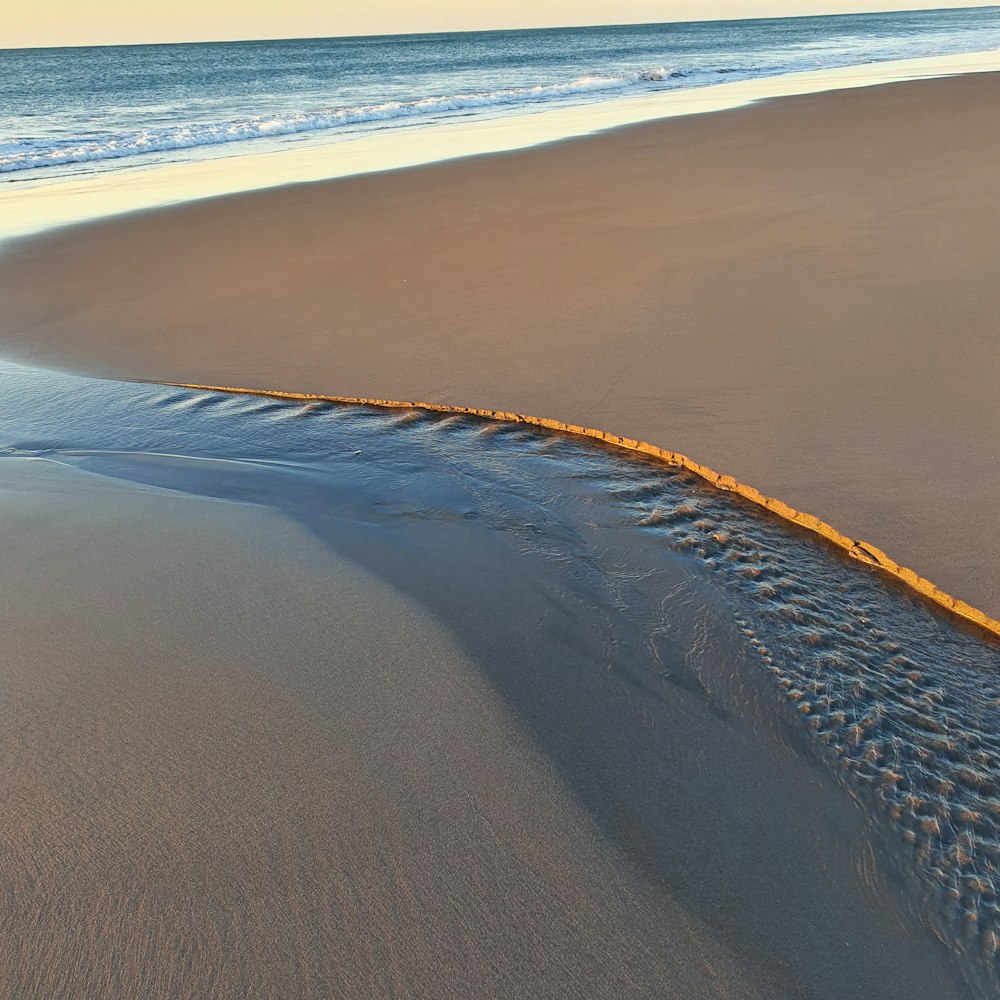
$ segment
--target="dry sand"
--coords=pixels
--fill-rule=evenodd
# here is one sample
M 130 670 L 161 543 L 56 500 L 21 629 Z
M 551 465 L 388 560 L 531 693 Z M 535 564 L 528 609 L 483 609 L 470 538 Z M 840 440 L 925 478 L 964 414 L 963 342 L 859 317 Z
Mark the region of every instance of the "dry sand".
M 599 997 L 944 1000 L 966 996 L 950 959 L 877 873 L 865 817 L 826 774 L 744 712 L 722 713 L 696 687 L 673 686 L 664 699 L 604 686 L 568 637 L 539 614 L 533 588 L 509 586 L 523 569 L 519 558 L 490 561 L 499 609 L 463 600 L 462 574 L 449 572 L 430 603 L 445 608 L 445 623 L 272 510 L 131 486 L 42 462 L 15 458 L 0 463 L 0 589 L 5 653 L 0 666 L 0 745 L 4 807 L 0 823 L 0 995 L 14 998 L 364 998 Z M 740 637 L 724 614 L 684 623 L 691 609 L 677 600 L 672 615 L 700 655 L 723 655 L 720 672 L 739 669 Z M 462 550 L 462 528 L 411 520 L 414 558 L 447 542 L 447 566 L 475 573 L 483 553 Z M 454 634 L 489 633 L 481 660 L 456 644 Z
M 1000 417 L 999 284 L 1000 234 L 1000 78 L 986 74 L 782 100 L 738 111 L 651 124 L 523 152 L 237 196 L 68 229 L 22 243 L 0 261 L 0 339 L 7 354 L 114 375 L 452 403 L 515 410 L 598 427 L 679 450 L 880 546 L 945 589 L 996 616 L 1000 611 L 1000 532 L 995 530 L 1000 471 L 996 450 Z

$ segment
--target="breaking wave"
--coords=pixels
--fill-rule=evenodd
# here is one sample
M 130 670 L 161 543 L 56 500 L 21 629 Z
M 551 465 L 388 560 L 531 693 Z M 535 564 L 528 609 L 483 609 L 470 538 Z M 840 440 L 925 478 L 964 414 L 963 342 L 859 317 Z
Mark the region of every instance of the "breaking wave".
M 684 75 L 660 66 L 621 76 L 584 76 L 565 83 L 428 97 L 409 101 L 393 101 L 311 112 L 257 116 L 219 122 L 192 123 L 67 139 L 17 139 L 0 145 L 0 174 L 30 169 L 125 158 L 150 153 L 219 145 L 292 134 L 324 131 L 376 122 L 394 123 L 403 120 L 485 108 L 538 104 L 596 93 L 612 94 L 633 89 L 646 89 Z

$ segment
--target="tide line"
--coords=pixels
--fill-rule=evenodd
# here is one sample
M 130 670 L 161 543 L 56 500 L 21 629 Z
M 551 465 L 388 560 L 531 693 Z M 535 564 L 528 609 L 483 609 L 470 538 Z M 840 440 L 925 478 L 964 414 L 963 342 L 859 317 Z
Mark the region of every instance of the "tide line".
M 1000 622 L 979 609 L 948 594 L 910 568 L 901 565 L 873 544 L 849 537 L 818 517 L 798 510 L 778 499 L 765 495 L 757 489 L 699 463 L 682 454 L 639 440 L 617 435 L 598 429 L 567 423 L 554 419 L 506 411 L 440 404 L 371 398 L 312 394 L 238 387 L 172 382 L 167 384 L 177 388 L 298 401 L 316 401 L 350 405 L 361 405 L 387 409 L 411 409 L 450 415 L 466 415 L 499 422 L 527 425 L 600 441 L 614 447 L 652 457 L 672 467 L 689 471 L 716 488 L 736 494 L 782 519 L 816 534 L 843 550 L 851 557 L 889 576 L 950 613 L 980 628 L 994 638 L 1000 639 Z

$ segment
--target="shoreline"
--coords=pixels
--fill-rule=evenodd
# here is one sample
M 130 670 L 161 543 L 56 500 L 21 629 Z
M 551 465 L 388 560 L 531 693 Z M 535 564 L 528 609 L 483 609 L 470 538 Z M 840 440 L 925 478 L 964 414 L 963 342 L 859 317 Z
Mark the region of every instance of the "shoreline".
M 1000 49 L 861 64 L 820 70 L 798 71 L 760 79 L 695 87 L 483 119 L 350 137 L 306 133 L 304 149 L 283 148 L 215 156 L 174 164 L 140 165 L 121 171 L 70 176 L 62 180 L 30 179 L 6 182 L 13 190 L 5 193 L 0 180 L 0 244 L 65 226 L 84 225 L 134 213 L 251 192 L 410 169 L 466 159 L 524 151 L 674 119 L 744 109 L 764 102 L 894 85 L 903 82 L 1000 72 Z

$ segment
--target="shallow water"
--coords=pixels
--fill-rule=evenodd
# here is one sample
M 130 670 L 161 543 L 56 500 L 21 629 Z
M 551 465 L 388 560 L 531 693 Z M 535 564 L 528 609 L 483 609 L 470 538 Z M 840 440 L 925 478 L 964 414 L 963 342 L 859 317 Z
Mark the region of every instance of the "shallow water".
M 472 651 L 511 643 L 510 661 L 493 655 L 492 684 L 513 702 L 546 745 L 546 704 L 571 686 L 612 685 L 633 702 L 638 720 L 678 686 L 699 693 L 719 715 L 749 711 L 759 720 L 779 706 L 773 729 L 762 737 L 806 747 L 865 807 L 882 845 L 881 864 L 903 881 L 915 912 L 961 956 L 970 979 L 984 996 L 996 990 L 1000 915 L 996 873 L 1000 860 L 1000 647 L 863 565 L 729 494 L 712 489 L 688 473 L 576 438 L 471 418 L 315 402 L 298 402 L 87 379 L 6 365 L 0 368 L 0 456 L 52 462 L 148 488 L 274 508 L 304 524 L 317 538 L 386 578 L 432 609 Z M 523 695 L 516 639 L 490 618 L 496 609 L 515 607 L 580 655 L 577 669 Z M 735 620 L 740 632 L 722 648 L 704 616 Z M 517 556 L 517 581 L 491 578 L 500 551 Z M 579 752 L 587 736 L 572 742 L 548 748 L 555 758 Z M 655 844 L 632 853 L 655 874 L 657 851 Z M 519 587 L 516 599 L 492 602 L 492 587 Z M 609 831 L 630 850 L 630 828 Z M 619 759 L 633 752 L 626 733 Z M 655 824 L 632 820 L 647 835 Z M 681 642 L 678 627 L 695 630 Z

